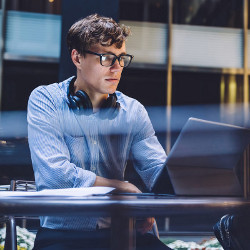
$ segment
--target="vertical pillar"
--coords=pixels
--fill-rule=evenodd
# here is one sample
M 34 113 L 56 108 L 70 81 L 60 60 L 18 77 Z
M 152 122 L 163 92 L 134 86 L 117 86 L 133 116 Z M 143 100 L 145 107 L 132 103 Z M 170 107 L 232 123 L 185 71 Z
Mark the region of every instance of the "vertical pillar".
M 13 250 L 17 250 L 17 242 L 16 225 L 15 218 L 13 216 L 9 216 L 6 223 L 6 236 L 4 248 L 6 250 L 10 249 Z
M 135 219 L 126 215 L 125 211 L 117 211 L 112 214 L 111 221 L 111 250 L 118 250 L 116 249 L 123 250 L 135 250 L 136 248 L 136 233 L 134 228 L 135 226 Z
M 244 73 L 243 92 L 243 99 L 244 113 L 244 117 L 245 125 L 247 124 L 250 116 L 249 113 L 249 89 L 248 62 L 248 0 L 243 0 L 243 22 L 244 28 L 243 32 L 244 36 L 243 40 L 244 46 L 243 60 Z
M 248 145 L 244 152 L 244 156 L 243 160 L 244 166 L 244 198 L 249 199 L 250 199 L 250 177 L 249 179 L 250 173 L 250 145 Z
M 167 119 L 167 125 L 166 148 L 166 152 L 169 153 L 171 148 L 171 120 L 172 100 L 172 34 L 173 6 L 173 0 L 168 0 L 168 28 L 167 57 L 167 101 L 166 105 Z
M 2 109 L 2 98 L 3 80 L 3 62 L 4 58 L 5 44 L 5 36 L 6 18 L 6 14 L 7 16 L 6 9 L 6 0 L 2 0 L 1 11 L 2 11 L 1 20 L 1 30 L 0 47 L 0 112 Z

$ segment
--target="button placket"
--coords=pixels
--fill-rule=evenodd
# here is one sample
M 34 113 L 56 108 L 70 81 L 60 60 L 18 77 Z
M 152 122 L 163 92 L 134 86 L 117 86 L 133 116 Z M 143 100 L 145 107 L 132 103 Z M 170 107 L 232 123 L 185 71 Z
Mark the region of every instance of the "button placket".
M 95 125 L 97 124 L 96 122 L 92 120 L 91 133 L 90 131 L 91 139 L 91 170 L 95 173 L 97 173 L 97 169 L 99 160 L 99 153 L 98 136 L 98 127 Z

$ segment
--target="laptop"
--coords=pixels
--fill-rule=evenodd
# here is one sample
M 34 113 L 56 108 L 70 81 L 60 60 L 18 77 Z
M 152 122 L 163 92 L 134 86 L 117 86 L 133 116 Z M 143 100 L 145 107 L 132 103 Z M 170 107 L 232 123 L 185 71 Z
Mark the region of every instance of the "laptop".
M 209 121 L 193 118 L 189 118 L 180 133 L 168 156 L 163 168 L 157 179 L 153 188 L 153 193 L 171 193 L 182 196 L 244 196 L 244 167 L 243 156 L 246 149 L 250 142 L 250 130 L 245 128 L 240 127 L 227 124 Z

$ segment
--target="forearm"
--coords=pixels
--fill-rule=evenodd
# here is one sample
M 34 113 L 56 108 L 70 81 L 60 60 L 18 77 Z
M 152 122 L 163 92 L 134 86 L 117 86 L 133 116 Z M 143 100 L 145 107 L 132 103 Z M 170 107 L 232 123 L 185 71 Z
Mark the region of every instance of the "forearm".
M 117 188 L 115 189 L 119 192 L 139 193 L 141 193 L 141 191 L 134 185 L 133 184 L 122 181 L 117 180 L 113 179 L 108 179 L 103 177 L 97 176 L 96 175 L 96 180 L 94 184 L 94 186 L 107 186 Z

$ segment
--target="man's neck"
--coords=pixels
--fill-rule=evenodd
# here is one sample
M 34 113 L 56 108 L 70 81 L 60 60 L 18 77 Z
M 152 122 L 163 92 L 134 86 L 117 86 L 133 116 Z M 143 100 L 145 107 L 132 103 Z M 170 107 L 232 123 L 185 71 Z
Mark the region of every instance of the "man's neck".
M 92 103 L 93 108 L 93 112 L 97 112 L 100 108 L 102 105 L 106 100 L 108 98 L 108 94 L 104 94 L 94 93 L 94 95 L 87 93 L 89 96 Z
M 90 99 L 93 107 L 93 111 L 96 112 L 97 112 L 108 97 L 108 94 L 104 94 L 95 92 L 96 91 L 92 91 L 89 89 L 84 88 L 83 89 L 82 84 L 80 84 L 78 79 L 77 78 L 74 84 L 74 92 L 77 92 L 78 90 L 82 90 L 86 92 Z

